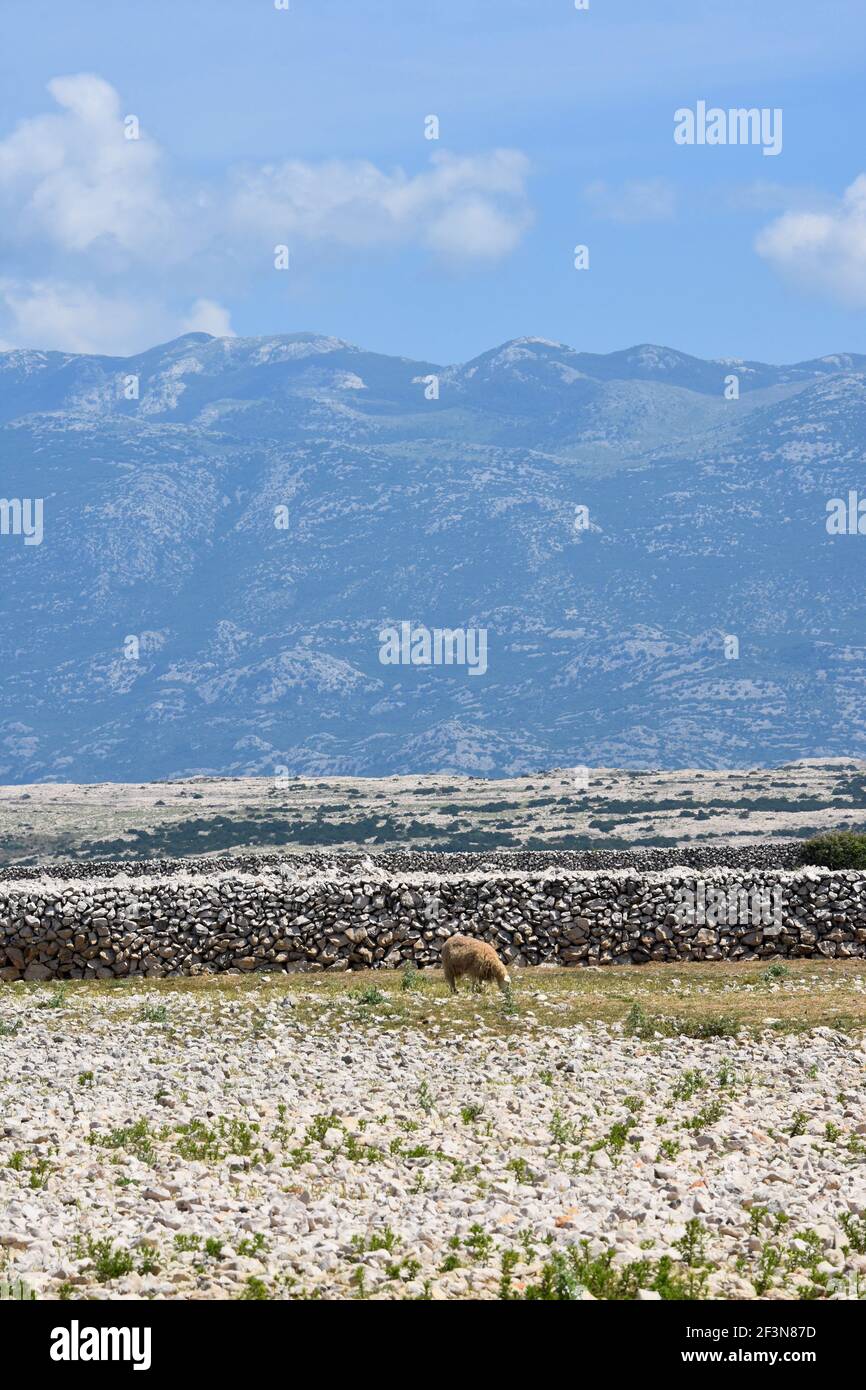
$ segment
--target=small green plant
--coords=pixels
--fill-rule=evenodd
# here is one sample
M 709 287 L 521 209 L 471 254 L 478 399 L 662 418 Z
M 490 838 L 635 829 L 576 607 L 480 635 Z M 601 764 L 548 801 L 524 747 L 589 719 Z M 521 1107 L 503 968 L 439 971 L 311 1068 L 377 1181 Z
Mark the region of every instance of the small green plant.
M 794 1116 L 789 1133 L 791 1137 L 798 1137 L 805 1134 L 809 1116 L 804 1111 L 797 1111 Z
M 522 1157 L 518 1157 L 510 1159 L 506 1165 L 506 1169 L 514 1173 L 518 1181 L 523 1184 L 529 1184 L 533 1182 L 533 1175 L 526 1159 Z
M 493 1243 L 493 1237 L 485 1231 L 481 1224 L 476 1222 L 470 1227 L 470 1231 L 464 1243 L 465 1248 L 473 1259 L 479 1262 L 488 1259 Z
M 684 1123 L 684 1128 L 698 1133 L 718 1121 L 724 1112 L 724 1104 L 718 1099 L 710 1102 L 704 1106 L 690 1119 Z
M 782 962 L 772 962 L 763 972 L 761 978 L 766 983 L 770 983 L 784 979 L 790 975 L 790 970 L 788 966 Z
M 164 1005 L 147 1005 L 142 1008 L 139 1014 L 139 1018 L 143 1021 L 153 1023 L 165 1023 L 168 1019 L 168 1008 Z
M 478 1102 L 473 1102 L 466 1105 L 461 1108 L 461 1118 L 464 1124 L 471 1124 L 478 1120 L 483 1112 L 484 1106 Z
M 404 1151 L 403 1156 L 408 1159 L 418 1159 L 427 1158 L 433 1156 L 433 1152 L 427 1144 L 421 1143 L 410 1148 Z
M 766 1241 L 760 1252 L 756 1273 L 752 1280 L 753 1286 L 757 1295 L 762 1296 L 772 1287 L 777 1272 L 782 1263 L 782 1254 L 778 1246 Z
M 704 1263 L 707 1232 L 698 1218 L 691 1218 L 686 1224 L 685 1234 L 673 1243 L 675 1248 L 679 1251 L 684 1263 L 690 1267 L 697 1267 Z
M 137 1271 L 141 1276 L 146 1276 L 157 1272 L 159 1267 L 155 1248 L 151 1246 L 145 1246 L 142 1252 Z
M 659 1151 L 659 1158 L 670 1161 L 674 1161 L 680 1152 L 681 1146 L 678 1140 L 668 1139 L 661 1143 Z
M 147 1119 L 143 1117 L 129 1126 L 119 1127 L 104 1135 L 91 1134 L 86 1136 L 86 1141 L 93 1146 L 127 1150 L 142 1162 L 152 1166 L 156 1161 L 154 1142 L 155 1137 L 152 1133 Z
M 385 1227 L 380 1230 L 376 1230 L 367 1238 L 359 1234 L 354 1235 L 351 1240 L 351 1245 L 357 1256 L 359 1257 L 368 1252 L 383 1250 L 393 1254 L 400 1243 L 400 1239 L 391 1227 Z
M 612 1158 L 619 1156 L 624 1148 L 629 1136 L 630 1131 L 636 1126 L 636 1121 L 631 1116 L 628 1120 L 615 1122 L 606 1135 L 590 1146 L 590 1153 L 605 1148 Z
M 668 1255 L 656 1260 L 645 1258 L 615 1267 L 615 1250 L 609 1249 L 598 1255 L 591 1255 L 588 1240 L 562 1251 L 555 1251 L 543 1265 L 538 1281 L 527 1286 L 522 1295 L 523 1300 L 571 1301 L 577 1299 L 585 1289 L 596 1299 L 621 1301 L 636 1299 L 641 1288 L 657 1292 L 663 1300 L 682 1301 L 706 1297 L 707 1281 L 714 1266 L 707 1260 L 705 1253 L 706 1232 L 696 1217 L 687 1222 L 685 1234 L 675 1245 L 681 1256 L 679 1264 Z M 509 1280 L 507 1297 L 521 1297 L 513 1294 Z
M 330 1115 L 317 1115 L 311 1122 L 306 1129 L 304 1137 L 304 1145 L 322 1142 L 328 1130 L 333 1127 L 339 1127 L 337 1119 Z
M 112 1238 L 96 1239 L 90 1236 L 83 1238 L 77 1235 L 73 1240 L 73 1248 L 78 1259 L 87 1259 L 92 1263 L 94 1275 L 99 1283 L 107 1283 L 133 1272 L 134 1263 L 131 1251 L 122 1247 L 115 1248 Z
M 499 1298 L 506 1301 L 511 1298 L 513 1270 L 518 1263 L 520 1258 L 519 1252 L 512 1249 L 502 1251 L 500 1266 L 501 1270 L 499 1288 Z
M 29 1181 L 30 1188 L 35 1190 L 43 1188 L 47 1186 L 48 1178 L 51 1171 L 51 1166 L 48 1160 L 43 1157 L 39 1157 L 30 1172 Z
M 357 997 L 358 1003 L 363 1006 L 383 1004 L 387 1001 L 387 995 L 375 986 L 371 985 L 358 992 Z
M 624 1021 L 624 1030 L 627 1035 L 637 1037 L 643 1040 L 652 1037 L 656 1029 L 655 1021 L 648 1017 L 639 1003 L 633 1003 Z
M 243 1291 L 240 1295 L 240 1299 L 246 1301 L 264 1301 L 270 1299 L 270 1294 L 264 1281 L 256 1276 L 252 1275 L 246 1279 Z
M 229 1154 L 249 1158 L 255 1162 L 265 1157 L 265 1152 L 260 1150 L 258 1136 L 260 1128 L 258 1122 L 248 1122 L 235 1117 L 220 1116 L 212 1127 L 197 1119 L 178 1126 L 175 1132 L 174 1148 L 178 1155 L 188 1161 L 219 1162 Z
M 565 1120 L 558 1108 L 553 1113 L 550 1129 L 552 1141 L 557 1144 L 566 1146 L 576 1144 L 578 1137 L 574 1125 L 570 1122 Z
M 866 1218 L 858 1218 L 848 1212 L 840 1214 L 839 1221 L 848 1239 L 851 1248 L 858 1254 L 866 1254 Z
M 681 1075 L 672 1092 L 672 1099 L 689 1101 L 697 1092 L 706 1086 L 706 1078 L 704 1073 L 697 1069 L 687 1069 Z
M 425 1078 L 421 1083 L 418 1089 L 418 1102 L 422 1110 L 428 1115 L 432 1113 L 435 1107 L 435 1103 L 428 1083 Z
M 513 986 L 510 982 L 501 989 L 499 1007 L 501 1012 L 504 1016 L 509 1017 L 518 1013 L 518 1007 Z
M 241 1256 L 250 1257 L 259 1256 L 267 1247 L 267 1242 L 265 1236 L 261 1233 L 256 1233 L 251 1239 L 243 1238 L 236 1243 L 235 1248 L 237 1254 Z
M 409 1281 L 415 1278 L 421 1270 L 420 1262 L 412 1258 L 404 1258 L 386 1265 L 385 1270 L 387 1277 L 394 1280 L 398 1279 Z
M 377 1147 L 359 1141 L 353 1133 L 347 1133 L 341 1152 L 343 1157 L 352 1161 L 379 1162 L 384 1156 L 383 1151 Z
M 628 1036 L 633 1036 L 645 1041 L 650 1040 L 657 1034 L 666 1037 L 687 1037 L 701 1040 L 719 1037 L 735 1037 L 739 1031 L 739 1024 L 732 1016 L 723 1015 L 686 1019 L 647 1015 L 641 1006 L 635 1002 L 624 1019 L 624 1030 Z
M 731 1015 L 718 1015 L 718 1016 L 701 1019 L 688 1020 L 681 1024 L 678 1031 L 681 1035 L 700 1040 L 706 1039 L 735 1037 L 739 1032 L 740 1025 Z
M 78 1074 L 77 1082 L 80 1087 L 92 1088 L 94 1084 L 94 1073 L 91 1071 L 83 1071 Z
M 54 988 L 47 998 L 41 1001 L 38 1006 L 40 1008 L 50 1008 L 55 1009 L 64 1008 L 68 991 L 68 985 L 59 985 Z

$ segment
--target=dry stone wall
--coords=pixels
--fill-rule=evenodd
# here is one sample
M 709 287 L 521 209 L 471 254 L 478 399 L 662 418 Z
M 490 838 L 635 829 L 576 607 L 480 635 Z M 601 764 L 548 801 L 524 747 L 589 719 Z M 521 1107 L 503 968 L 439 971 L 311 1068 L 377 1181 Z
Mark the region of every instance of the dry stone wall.
M 491 941 L 506 962 L 521 965 L 591 965 L 785 956 L 849 957 L 866 955 L 866 872 L 794 871 L 741 869 L 583 872 L 552 868 L 535 873 L 390 874 L 371 863 L 342 872 L 284 867 L 282 872 L 67 881 L 50 878 L 0 882 L 0 980 L 59 978 L 190 975 L 213 971 L 336 970 L 438 965 L 442 941 L 456 930 Z
M 752 869 L 792 869 L 801 864 L 804 841 L 772 840 L 733 844 L 718 841 L 662 847 L 639 847 L 634 849 L 441 851 L 410 849 L 371 850 L 362 852 L 303 849 L 271 853 L 238 853 L 223 857 L 104 861 L 84 859 L 51 864 L 50 869 L 39 865 L 8 865 L 0 868 L 0 880 L 39 879 L 50 871 L 51 877 L 74 880 L 137 877 L 164 877 L 234 873 L 267 874 L 277 872 L 289 864 L 296 870 L 318 870 L 342 875 L 347 871 L 360 872 L 367 868 L 398 878 L 407 873 L 446 874 L 501 871 L 531 873 L 552 868 L 595 871 L 631 868 L 643 873 L 675 868 L 708 869 L 718 867 Z

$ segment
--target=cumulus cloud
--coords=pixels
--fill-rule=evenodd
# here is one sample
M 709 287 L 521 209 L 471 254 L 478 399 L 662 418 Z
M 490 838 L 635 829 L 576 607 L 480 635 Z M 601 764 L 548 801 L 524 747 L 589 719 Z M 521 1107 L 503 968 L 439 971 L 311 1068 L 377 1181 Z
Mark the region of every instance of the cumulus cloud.
M 596 215 L 603 218 L 624 223 L 638 223 L 670 220 L 675 214 L 676 202 L 673 188 L 665 179 L 658 178 L 646 180 L 632 180 L 615 187 L 603 181 L 596 181 L 588 185 L 583 192 Z
M 200 298 L 194 303 L 188 316 L 183 319 L 180 326 L 180 333 L 196 332 L 204 332 L 216 337 L 231 337 L 235 335 L 231 327 L 229 310 L 212 299 Z
M 777 270 L 807 289 L 824 293 L 852 307 L 863 307 L 866 303 L 866 174 L 860 174 L 833 206 L 788 210 L 761 230 L 755 241 L 756 251 Z
M 175 213 L 163 187 L 162 157 L 158 148 L 142 132 L 139 139 L 126 139 L 119 95 L 108 83 L 90 73 L 54 79 L 47 87 L 61 111 L 24 120 L 11 135 L 0 141 L 0 239 L 7 241 L 39 239 L 76 254 L 109 247 L 144 259 L 162 258 L 173 250 Z
M 367 251 L 403 246 L 423 250 L 442 262 L 484 264 L 511 253 L 531 220 L 527 196 L 528 164 L 522 153 L 505 150 L 463 157 L 436 151 L 421 172 L 385 171 L 366 161 L 299 161 L 232 171 L 194 186 L 175 177 L 169 156 L 149 137 L 144 123 L 132 130 L 116 89 L 96 74 L 57 77 L 47 85 L 57 110 L 24 120 L 0 142 L 0 243 L 25 285 L 6 286 L 5 301 L 13 325 L 0 324 L 4 333 L 55 329 L 46 347 L 98 341 L 110 352 L 133 325 L 167 317 L 148 303 L 166 297 L 168 276 L 176 294 L 200 296 L 184 322 L 218 334 L 229 332 L 227 312 L 210 298 L 228 266 L 234 279 L 248 280 L 265 270 L 261 243 L 349 247 Z M 63 283 L 49 284 L 52 264 L 63 256 Z M 131 282 L 142 297 L 141 306 L 132 302 Z M 69 282 L 77 273 L 82 283 L 77 290 Z
M 228 311 L 212 296 L 225 294 L 226 281 L 240 287 L 270 270 L 271 247 L 285 242 L 302 254 L 305 247 L 350 247 L 364 252 L 403 247 L 423 251 L 440 263 L 484 265 L 512 253 L 530 222 L 527 158 L 512 149 L 462 157 L 437 150 L 420 172 L 386 171 L 367 161 L 299 161 L 227 171 L 207 182 L 180 181 L 169 157 L 148 134 L 145 123 L 132 132 L 118 92 L 100 76 L 86 73 L 56 78 L 47 85 L 57 110 L 23 120 L 0 141 L 0 241 L 10 277 L 0 284 L 0 342 L 76 351 L 130 352 L 175 333 L 198 330 L 223 336 L 231 333 Z
M 526 195 L 528 160 L 518 151 L 499 150 L 483 156 L 459 157 L 442 151 L 433 155 L 430 169 L 412 176 L 399 169 L 387 173 L 367 161 L 333 161 L 315 165 L 297 160 L 235 174 L 229 206 L 230 223 L 236 232 L 261 232 L 266 227 L 275 239 L 290 237 L 351 247 L 370 247 L 414 244 L 453 260 L 494 260 L 513 250 L 531 220 Z
M 204 331 L 219 336 L 231 335 L 228 311 L 213 301 L 199 299 L 185 315 L 178 315 L 148 297 L 137 298 L 129 294 L 106 292 L 94 286 L 52 281 L 17 281 L 0 279 L 0 308 L 7 323 L 6 337 L 0 344 L 0 350 L 9 350 L 12 346 L 42 348 L 78 353 L 100 353 L 110 355 L 127 355 L 191 331 Z

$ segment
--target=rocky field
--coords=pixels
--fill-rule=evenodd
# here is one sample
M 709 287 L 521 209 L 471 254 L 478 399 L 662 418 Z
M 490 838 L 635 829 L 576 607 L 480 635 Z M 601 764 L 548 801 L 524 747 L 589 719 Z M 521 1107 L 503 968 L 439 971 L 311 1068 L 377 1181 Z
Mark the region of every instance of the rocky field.
M 866 829 L 866 764 L 856 759 L 803 760 L 777 768 L 652 770 L 561 768 L 520 778 L 498 779 L 440 774 L 378 778 L 261 776 L 244 778 L 202 777 L 138 784 L 43 783 L 0 787 L 0 867 L 100 860 L 133 861 L 227 855 L 236 859 L 261 850 L 319 858 L 335 853 L 384 853 L 392 859 L 413 851 L 474 854 L 550 851 L 556 854 L 606 851 L 654 856 L 683 847 L 712 857 L 714 846 L 751 852 L 768 840 L 790 843 L 830 829 Z M 654 858 L 645 867 L 664 866 Z
M 0 1276 L 48 1298 L 435 1298 L 857 1298 L 866 1294 L 866 967 L 859 961 L 821 961 L 516 971 L 512 994 L 447 993 L 437 971 L 305 976 L 220 976 L 189 980 L 7 984 L 0 998 Z

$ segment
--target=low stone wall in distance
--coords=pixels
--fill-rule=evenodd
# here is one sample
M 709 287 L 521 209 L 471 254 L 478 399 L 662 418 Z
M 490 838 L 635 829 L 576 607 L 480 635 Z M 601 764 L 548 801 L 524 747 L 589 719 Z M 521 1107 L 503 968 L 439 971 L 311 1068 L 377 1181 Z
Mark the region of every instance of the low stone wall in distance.
M 0 980 L 189 975 L 213 971 L 336 970 L 438 965 L 442 941 L 456 931 L 490 940 L 504 960 L 515 965 L 591 965 L 768 957 L 853 957 L 866 955 L 866 871 L 738 869 L 584 872 L 551 867 L 539 872 L 388 873 L 370 862 L 341 872 L 287 865 L 268 873 L 65 880 L 49 878 L 0 881 Z

